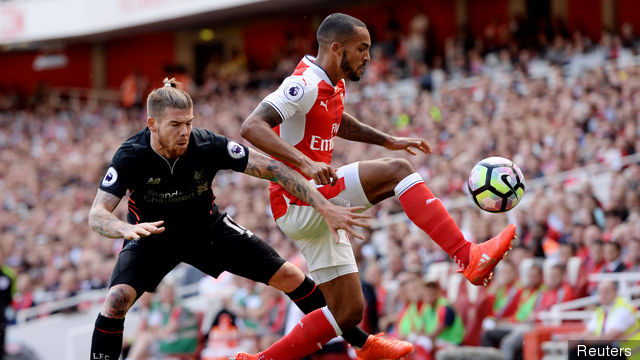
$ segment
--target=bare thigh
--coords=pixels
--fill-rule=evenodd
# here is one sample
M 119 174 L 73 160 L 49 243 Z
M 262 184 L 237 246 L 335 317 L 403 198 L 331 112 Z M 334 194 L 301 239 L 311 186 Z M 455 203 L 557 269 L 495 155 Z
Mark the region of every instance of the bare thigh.
M 359 162 L 359 172 L 361 184 L 366 196 L 372 204 L 376 204 L 388 198 L 394 196 L 394 189 L 399 182 L 410 174 L 415 173 L 415 169 L 407 160 L 396 158 L 382 158 L 377 160 L 363 161 Z

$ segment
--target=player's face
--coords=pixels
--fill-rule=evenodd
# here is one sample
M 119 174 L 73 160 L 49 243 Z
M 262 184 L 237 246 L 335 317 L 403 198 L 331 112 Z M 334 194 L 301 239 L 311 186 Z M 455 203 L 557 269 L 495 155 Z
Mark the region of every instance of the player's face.
M 156 149 L 160 154 L 170 159 L 173 159 L 182 156 L 186 151 L 188 146 L 192 128 L 193 114 L 193 108 L 187 109 L 166 108 L 164 116 L 156 122 L 155 133 L 160 149 Z
M 356 34 L 344 43 L 340 66 L 345 78 L 347 78 L 352 81 L 358 81 L 364 72 L 366 65 L 370 59 L 369 48 L 371 44 L 370 36 L 368 30 L 364 27 L 356 27 Z
M 607 305 L 611 305 L 615 300 L 617 296 L 617 292 L 612 282 L 608 281 L 603 281 L 598 286 L 597 293 L 598 299 L 601 304 Z

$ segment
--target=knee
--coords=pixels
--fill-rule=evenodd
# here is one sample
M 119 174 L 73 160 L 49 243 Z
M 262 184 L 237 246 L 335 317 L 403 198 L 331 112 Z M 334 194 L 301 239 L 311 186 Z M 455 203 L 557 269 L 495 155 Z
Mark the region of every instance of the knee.
M 109 289 L 102 311 L 103 316 L 110 318 L 123 319 L 129 309 L 135 301 L 136 297 L 136 291 L 131 286 L 123 284 L 118 284 Z
M 305 277 L 304 273 L 298 268 L 294 265 L 287 261 L 282 265 L 269 281 L 269 285 L 279 290 L 283 291 L 287 293 L 293 291 L 304 281 Z

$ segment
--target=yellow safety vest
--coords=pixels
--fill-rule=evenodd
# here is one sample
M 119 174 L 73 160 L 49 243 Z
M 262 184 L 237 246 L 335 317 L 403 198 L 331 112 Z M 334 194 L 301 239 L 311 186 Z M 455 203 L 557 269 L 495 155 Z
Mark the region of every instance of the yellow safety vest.
M 619 308 L 625 308 L 632 312 L 636 319 L 635 324 L 625 331 L 623 338 L 620 342 L 620 347 L 631 349 L 631 356 L 626 358 L 633 360 L 640 360 L 640 323 L 637 318 L 637 310 L 625 300 L 621 297 L 617 297 L 611 309 L 610 313 L 612 313 Z M 602 335 L 602 330 L 605 319 L 605 313 L 602 307 L 600 306 L 595 309 L 596 315 L 596 325 L 595 334 L 598 336 Z

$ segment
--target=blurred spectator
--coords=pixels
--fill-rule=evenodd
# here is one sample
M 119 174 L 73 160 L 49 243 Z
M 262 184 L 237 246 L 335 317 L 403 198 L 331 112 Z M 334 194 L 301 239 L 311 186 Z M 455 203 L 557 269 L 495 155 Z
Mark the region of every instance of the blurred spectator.
M 379 308 L 380 304 L 377 298 L 377 291 L 373 284 L 368 283 L 366 273 L 361 282 L 362 289 L 365 301 L 364 316 L 359 325 L 359 327 L 369 334 L 377 334 L 379 331 L 378 325 L 379 317 Z
M 10 307 L 15 289 L 15 283 L 16 273 L 9 267 L 4 264 L 3 254 L 0 254 L 0 359 L 3 359 L 5 355 L 5 333 L 9 320 L 7 317 L 7 311 Z
M 591 347 L 603 349 L 612 346 L 618 347 L 613 342 L 620 342 L 620 347 L 625 347 L 633 350 L 633 358 L 637 355 L 635 343 L 640 339 L 640 323 L 637 317 L 637 312 L 635 308 L 629 304 L 623 298 L 618 296 L 616 283 L 609 281 L 601 281 L 598 286 L 597 293 L 599 305 L 587 323 L 585 332 L 573 338 L 580 339 L 580 342 Z M 576 351 L 574 350 L 570 352 L 570 358 L 574 359 L 578 359 Z
M 604 243 L 603 248 L 603 253 L 606 264 L 603 266 L 602 271 L 606 273 L 617 272 L 621 272 L 626 270 L 621 253 L 621 248 L 620 244 L 616 242 L 611 241 Z
M 571 241 L 567 243 L 563 243 L 559 244 L 558 250 L 555 257 L 556 263 L 562 265 L 567 266 L 570 259 L 575 256 L 575 245 Z
M 433 359 L 436 351 L 443 347 L 461 344 L 465 333 L 464 326 L 460 317 L 442 294 L 438 282 L 430 282 L 424 283 L 421 279 L 416 277 L 410 281 L 405 289 L 410 292 L 408 296 L 410 301 L 399 317 L 397 325 L 398 336 L 414 343 L 416 348 L 411 356 L 416 359 Z
M 464 326 L 460 317 L 445 297 L 442 296 L 440 287 L 437 282 L 427 282 L 425 285 L 425 290 L 423 298 L 422 312 L 425 326 L 423 334 L 427 337 L 419 337 L 416 342 L 417 345 L 432 355 L 438 350 L 450 346 L 461 345 L 465 332 Z
M 640 238 L 634 238 L 628 243 L 626 256 L 625 257 L 625 265 L 628 271 L 633 272 L 640 272 Z
M 263 349 L 268 347 L 284 335 L 284 331 L 289 303 L 284 294 L 273 287 L 261 285 L 259 291 L 260 298 L 256 303 L 254 307 L 249 307 L 247 316 L 257 324 L 257 332 L 260 337 L 259 349 Z
M 158 286 L 157 290 L 159 301 L 151 303 L 148 319 L 143 318 L 147 323 L 143 326 L 143 330 L 138 333 L 128 355 L 128 359 L 135 360 L 147 359 L 151 355 L 192 354 L 196 351 L 198 343 L 198 337 L 199 326 L 197 317 L 187 308 L 183 306 L 177 301 L 173 284 L 165 280 Z
M 536 311 L 549 311 L 553 305 L 568 301 L 573 300 L 574 296 L 572 288 L 566 281 L 566 269 L 564 265 L 560 264 L 555 264 L 549 269 L 549 273 L 546 277 L 545 288 L 541 295 L 540 303 L 536 305 Z
M 508 321 L 501 321 L 495 324 L 488 325 L 489 329 L 482 334 L 482 346 L 488 346 L 499 347 L 505 359 L 509 360 L 522 358 L 522 339 L 525 333 L 530 330 L 535 319 L 535 312 L 539 306 L 541 301 L 541 295 L 544 289 L 543 284 L 543 271 L 541 266 L 534 264 L 528 270 L 527 285 L 521 289 L 517 295 L 517 302 L 514 302 L 515 311 Z M 505 310 L 506 313 L 514 310 Z
M 506 260 L 497 268 L 495 280 L 491 283 L 489 291 L 492 295 L 492 300 L 490 303 L 492 307 L 491 317 L 497 320 L 506 319 L 513 315 L 513 313 L 517 307 L 514 305 L 518 300 L 521 287 L 518 281 L 518 270 L 512 261 Z
M 222 309 L 216 316 L 208 334 L 208 339 L 206 345 L 201 354 L 201 360 L 227 360 L 239 351 L 244 350 L 240 347 L 241 343 L 241 334 L 236 324 L 236 315 L 230 312 L 226 309 Z
M 16 311 L 29 308 L 35 305 L 33 289 L 33 280 L 29 274 L 24 273 L 17 275 L 16 282 L 16 292 L 13 297 L 12 302 L 12 306 L 15 312 Z
M 606 263 L 604 259 L 603 252 L 604 242 L 599 239 L 592 239 L 590 240 L 586 240 L 588 246 L 585 247 L 583 254 L 584 254 L 579 273 L 577 288 L 577 294 L 580 296 L 584 296 L 591 293 L 596 288 L 596 282 L 588 280 L 589 274 L 597 273 L 602 271 Z M 597 229 L 597 227 L 590 229 Z M 585 239 L 587 235 L 585 232 Z
M 143 108 L 143 104 L 145 93 L 147 90 L 149 83 L 147 78 L 142 73 L 140 69 L 137 69 L 125 77 L 121 85 L 121 92 L 122 100 L 121 98 L 122 105 L 126 108 L 132 108 L 139 110 Z
M 424 283 L 421 278 L 412 274 L 405 274 L 401 284 L 400 293 L 404 294 L 404 307 L 397 317 L 396 323 L 394 327 L 396 335 L 401 339 L 412 341 L 423 333 L 425 324 L 421 312 L 422 302 L 426 289 Z

